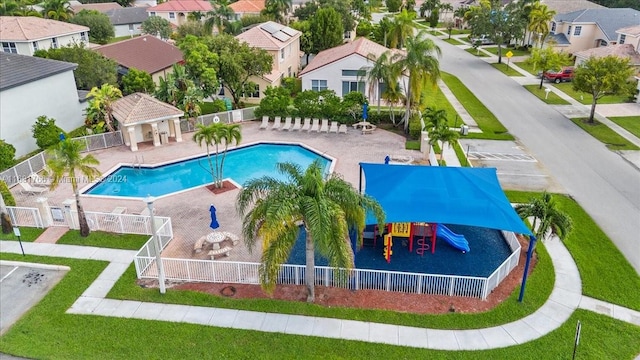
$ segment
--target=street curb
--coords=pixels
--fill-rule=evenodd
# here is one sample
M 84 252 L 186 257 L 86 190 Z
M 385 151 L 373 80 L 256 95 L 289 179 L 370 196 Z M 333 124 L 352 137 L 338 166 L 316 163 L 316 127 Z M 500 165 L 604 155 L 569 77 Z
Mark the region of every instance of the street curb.
M 35 268 L 41 269 L 61 271 L 69 271 L 71 267 L 60 265 L 54 265 L 46 264 L 32 263 L 16 261 L 12 261 L 0 260 L 0 266 L 4 265 L 9 266 L 15 266 Z

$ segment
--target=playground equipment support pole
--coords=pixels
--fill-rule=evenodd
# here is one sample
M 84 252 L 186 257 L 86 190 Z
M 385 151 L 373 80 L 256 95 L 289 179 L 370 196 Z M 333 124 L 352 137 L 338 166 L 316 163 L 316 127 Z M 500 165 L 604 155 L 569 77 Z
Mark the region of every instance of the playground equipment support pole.
M 535 248 L 536 240 L 535 236 L 531 235 L 530 236 L 530 241 L 528 250 L 527 255 L 524 271 L 521 287 L 519 296 L 518 301 L 521 302 L 523 301 L 525 289 L 526 282 L 528 275 L 528 273 L 530 262 L 534 248 Z

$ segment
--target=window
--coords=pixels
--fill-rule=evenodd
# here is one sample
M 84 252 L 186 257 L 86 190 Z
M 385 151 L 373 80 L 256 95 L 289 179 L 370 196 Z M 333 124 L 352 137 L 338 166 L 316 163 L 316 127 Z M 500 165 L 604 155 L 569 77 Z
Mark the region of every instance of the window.
M 129 24 L 128 28 L 129 26 L 129 31 L 133 31 L 134 29 L 134 24 Z
M 169 19 L 174 19 L 176 18 L 175 13 L 176 12 L 169 12 Z
M 255 87 L 255 91 L 252 93 L 245 93 L 245 97 L 250 98 L 259 98 L 260 96 L 260 90 L 259 85 L 256 84 Z
M 149 16 L 156 16 L 156 13 L 154 12 L 149 12 Z
M 549 32 L 554 33 L 556 32 L 556 24 L 557 23 L 553 22 L 551 24 L 551 31 Z
M 365 87 L 365 83 L 363 82 L 351 81 L 343 81 L 342 84 L 342 96 L 344 96 L 351 92 L 360 92 L 364 94 Z
M 58 43 L 57 38 L 52 38 L 51 41 L 51 47 L 55 49 L 59 48 L 58 47 Z
M 342 76 L 345 77 L 351 76 L 356 77 L 361 77 L 366 76 L 366 70 L 342 70 Z
M 605 47 L 608 46 L 608 42 L 606 40 L 602 40 L 602 38 L 599 43 L 599 46 Z
M 288 68 L 288 77 L 292 77 L 292 69 L 290 65 Z
M 310 90 L 316 91 L 320 91 L 327 90 L 327 80 L 312 80 L 312 89 Z
M 574 32 L 574 36 L 580 36 L 581 32 L 582 26 L 576 26 Z
M 282 62 L 285 58 L 285 50 L 284 48 L 280 50 L 280 59 Z
M 87 33 L 85 32 L 81 32 L 80 35 L 81 41 L 86 42 L 88 40 L 87 37 Z
M 13 42 L 2 42 L 2 48 L 3 52 L 8 53 L 12 53 L 17 54 L 17 48 L 15 43 Z
M 619 44 L 624 44 L 626 39 L 626 35 L 625 34 L 621 34 L 620 37 Z
M 34 52 L 38 50 L 39 50 L 38 43 L 39 42 L 36 41 L 32 42 L 32 47 Z
M 571 34 L 572 27 L 570 24 L 568 27 L 567 36 L 570 36 Z

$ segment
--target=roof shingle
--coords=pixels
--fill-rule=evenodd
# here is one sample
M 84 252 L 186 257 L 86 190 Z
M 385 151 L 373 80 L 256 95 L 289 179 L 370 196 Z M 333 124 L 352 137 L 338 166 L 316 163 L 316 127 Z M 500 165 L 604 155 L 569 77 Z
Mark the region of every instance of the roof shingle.
M 94 10 L 103 13 L 109 10 L 122 8 L 122 6 L 116 2 L 107 2 L 105 3 L 93 3 L 74 5 L 70 7 L 72 11 L 76 14 L 83 10 Z
M 158 5 L 147 8 L 147 12 L 180 12 L 178 11 L 190 12 L 199 11 L 204 12 L 211 11 L 213 8 L 210 2 L 201 0 L 171 0 Z
M 0 52 L 0 91 L 5 90 L 68 71 L 74 70 L 77 66 L 77 64 L 35 57 L 23 55 Z
M 98 47 L 94 49 L 104 56 L 114 60 L 119 64 L 127 68 L 133 68 L 153 74 L 157 72 L 170 67 L 174 64 L 183 61 L 183 55 L 180 49 L 151 35 L 145 35 Z
M 158 100 L 144 93 L 134 93 L 117 100 L 112 104 L 113 114 L 114 118 L 120 123 L 126 125 L 130 125 L 138 123 L 150 122 L 175 117 L 183 116 L 184 112 L 173 106 Z
M 272 21 L 268 21 L 257 25 L 246 31 L 236 36 L 238 40 L 246 42 L 250 46 L 266 50 L 278 50 L 283 48 L 301 36 L 301 32 L 278 23 Z
M 259 13 L 265 9 L 265 0 L 239 0 L 229 5 L 229 6 L 236 14 L 241 13 Z
M 148 18 L 148 14 L 145 7 L 128 7 L 126 8 L 114 9 L 106 11 L 105 13 L 109 18 L 112 25 L 122 25 L 142 23 Z
M 579 23 L 596 23 L 602 30 L 609 41 L 613 41 L 617 39 L 616 30 L 633 25 L 637 25 L 640 18 L 640 11 L 629 8 L 604 8 L 600 9 L 588 9 L 566 13 L 556 15 L 554 21 L 558 22 Z
M 59 21 L 34 17 L 26 17 L 0 16 L 0 39 L 3 41 L 31 41 L 66 35 L 89 31 L 89 27 Z
M 623 59 L 626 58 L 630 60 L 631 65 L 636 66 L 640 66 L 640 54 L 634 49 L 633 45 L 629 44 L 624 44 L 620 45 L 613 45 L 601 47 L 593 48 L 587 50 L 581 51 L 574 53 L 575 56 L 585 58 L 595 57 L 599 58 L 613 55 Z

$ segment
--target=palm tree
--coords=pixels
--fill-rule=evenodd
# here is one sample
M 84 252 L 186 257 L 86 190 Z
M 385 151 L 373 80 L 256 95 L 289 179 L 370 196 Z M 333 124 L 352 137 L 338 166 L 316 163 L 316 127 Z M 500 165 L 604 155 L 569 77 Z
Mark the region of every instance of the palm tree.
M 42 5 L 42 13 L 45 18 L 56 20 L 68 20 L 73 14 L 68 0 L 46 0 Z
M 262 12 L 262 14 L 269 15 L 273 17 L 274 21 L 281 23 L 284 22 L 285 18 L 292 6 L 292 0 L 267 0 L 265 4 L 265 8 Z
M 424 113 L 423 118 L 425 121 L 425 126 L 423 130 L 428 132 L 429 136 L 429 143 L 432 145 L 442 143 L 442 149 L 446 144 L 450 144 L 459 138 L 459 133 L 449 128 L 447 114 L 445 110 L 428 107 Z
M 406 132 L 411 114 L 411 107 L 418 103 L 424 87 L 428 82 L 435 86 L 440 76 L 439 62 L 438 58 L 441 54 L 441 50 L 432 40 L 428 38 L 425 30 L 421 30 L 415 37 L 408 37 L 406 40 L 406 53 L 403 55 L 397 55 L 394 60 L 401 69 L 403 74 L 408 74 L 409 78 L 408 84 L 405 83 L 405 93 L 407 98 L 406 105 L 406 111 L 404 119 L 405 122 L 404 127 Z
M 121 91 L 115 86 L 108 84 L 104 84 L 99 88 L 93 87 L 86 97 L 91 99 L 89 102 L 89 107 L 93 109 L 93 111 L 101 117 L 99 120 L 103 120 L 109 131 L 111 132 L 115 131 L 113 124 L 113 119 L 112 115 L 113 111 L 112 106 L 116 99 L 123 97 Z
M 528 29 L 531 33 L 539 35 L 538 42 L 539 40 L 539 46 L 542 47 L 544 40 L 547 36 L 549 32 L 549 24 L 553 19 L 556 13 L 556 11 L 549 9 L 545 4 L 535 3 L 529 17 L 529 24 Z
M 206 12 L 208 17 L 204 24 L 206 30 L 210 35 L 215 25 L 219 34 L 223 33 L 225 25 L 227 24 L 234 12 L 229 6 L 230 4 L 229 0 L 210 0 L 213 6 L 213 10 Z
M 532 227 L 537 239 L 545 239 L 550 229 L 551 233 L 556 235 L 563 241 L 571 231 L 573 227 L 572 219 L 559 209 L 552 195 L 544 191 L 541 196 L 536 198 L 532 198 L 529 203 L 516 205 L 515 209 L 521 218 L 525 219 L 529 217 L 534 217 Z
M 215 143 L 216 131 L 215 124 L 206 125 L 200 124 L 196 124 L 196 131 L 193 136 L 193 141 L 197 143 L 200 147 L 204 143 L 206 147 L 207 156 L 210 169 L 210 172 L 212 176 L 212 182 L 216 183 L 215 169 L 212 162 L 210 151 L 210 147 Z M 217 153 L 216 155 L 216 163 L 217 161 Z M 216 167 L 217 169 L 217 162 Z
M 373 65 L 364 67 L 360 70 L 364 71 L 364 76 L 369 85 L 369 98 L 374 97 L 374 91 L 377 91 L 377 99 L 378 115 L 380 112 L 381 92 L 381 83 L 390 84 L 388 83 L 396 82 L 398 77 L 394 73 L 394 65 L 392 61 L 392 54 L 387 50 L 378 57 L 374 54 L 370 54 L 367 56 L 368 60 L 372 61 Z
M 226 157 L 229 144 L 233 144 L 237 145 L 241 142 L 242 138 L 241 129 L 239 124 L 226 124 L 218 127 L 216 137 L 215 136 L 216 144 L 216 150 L 219 143 L 224 143 L 224 149 L 220 166 L 217 172 L 218 180 L 217 185 L 220 189 L 222 186 L 224 177 L 223 174 L 224 162 Z
M 392 108 L 397 104 L 406 101 L 406 97 L 405 97 L 401 87 L 396 81 L 391 83 L 387 83 L 387 86 L 380 96 L 388 103 L 389 111 L 391 116 L 391 120 L 394 126 L 396 125 L 395 118 L 395 110 Z
M 95 167 L 100 162 L 93 155 L 89 154 L 82 156 L 81 152 L 84 148 L 84 144 L 80 142 L 71 140 L 66 140 L 58 143 L 58 145 L 47 150 L 47 165 L 49 169 L 47 173 L 51 178 L 50 190 L 54 190 L 62 182 L 70 182 L 75 196 L 81 237 L 87 237 L 90 231 L 83 208 L 80 201 L 80 196 L 78 188 L 78 182 L 80 179 L 90 182 L 98 178 L 101 174 L 99 170 Z
M 237 198 L 237 211 L 243 219 L 242 225 L 244 240 L 250 250 L 254 247 L 258 237 L 262 237 L 263 249 L 260 270 L 260 278 L 263 288 L 269 292 L 273 291 L 280 268 L 280 264 L 286 262 L 296 241 L 300 229 L 296 224 L 301 221 L 306 233 L 306 256 L 305 281 L 307 288 L 307 302 L 315 301 L 315 252 L 327 257 L 331 266 L 344 269 L 348 272 L 354 265 L 353 253 L 350 244 L 349 229 L 355 229 L 360 243 L 367 212 L 374 214 L 380 226 L 384 224 L 384 213 L 377 201 L 366 195 L 358 193 L 351 185 L 336 174 L 331 174 L 326 180 L 320 162 L 316 161 L 304 171 L 297 165 L 290 163 L 277 163 L 277 170 L 286 176 L 287 180 L 279 180 L 269 176 L 251 180 L 245 183 Z
M 389 44 L 391 48 L 397 48 L 401 49 L 404 47 L 406 39 L 412 36 L 415 28 L 415 24 L 414 21 L 416 16 L 416 12 L 408 12 L 405 8 L 401 13 L 397 14 L 392 20 L 391 37 L 389 40 Z

